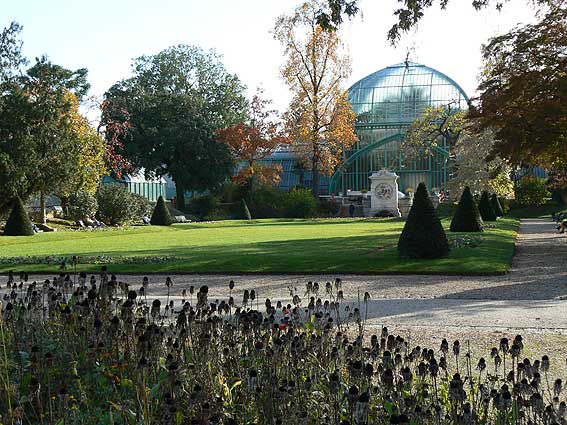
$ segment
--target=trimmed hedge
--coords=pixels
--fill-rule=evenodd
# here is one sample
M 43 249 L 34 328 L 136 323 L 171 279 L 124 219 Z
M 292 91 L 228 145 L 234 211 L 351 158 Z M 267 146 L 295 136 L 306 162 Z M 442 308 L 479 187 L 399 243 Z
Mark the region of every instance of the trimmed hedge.
M 455 232 L 482 232 L 484 229 L 484 224 L 469 187 L 467 185 L 463 191 L 456 210 L 451 222 L 450 231 Z
M 445 232 L 434 208 L 424 183 L 420 183 L 417 189 L 414 197 L 413 204 L 398 242 L 398 251 L 400 256 L 408 258 L 431 259 L 444 257 L 448 255 L 450 251 L 448 240 Z
M 489 196 L 487 191 L 483 191 L 480 201 L 479 206 L 479 211 L 483 221 L 497 221 L 497 216 L 491 204 Z
M 26 210 L 20 198 L 16 197 L 14 200 L 13 206 L 5 226 L 4 235 L 9 236 L 33 236 L 34 234 L 33 227 Z
M 170 226 L 173 222 L 173 220 L 162 196 L 159 196 L 150 221 L 150 225 L 166 226 Z

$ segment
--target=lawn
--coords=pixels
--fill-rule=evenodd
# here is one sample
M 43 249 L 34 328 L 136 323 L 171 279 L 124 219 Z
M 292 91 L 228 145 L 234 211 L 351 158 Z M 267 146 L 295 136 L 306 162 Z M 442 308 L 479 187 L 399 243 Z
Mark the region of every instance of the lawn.
M 56 272 L 58 268 L 55 264 L 46 264 L 45 256 L 92 257 L 101 255 L 115 258 L 108 270 L 117 273 L 381 273 L 498 274 L 508 271 L 512 259 L 519 221 L 512 218 L 504 218 L 482 234 L 482 241 L 478 246 L 454 248 L 448 258 L 433 260 L 406 260 L 398 258 L 396 244 L 404 222 L 393 219 L 331 219 L 309 220 L 270 219 L 264 220 L 177 224 L 170 227 L 142 226 L 121 230 L 40 233 L 32 237 L 0 237 L 0 271 Z M 101 264 L 78 264 L 77 271 L 94 271 L 100 269 Z M 34 257 L 45 264 L 20 264 L 25 262 L 14 257 Z M 169 258 L 164 261 L 141 263 L 143 257 Z M 461 234 L 447 233 L 451 239 Z M 447 228 L 449 219 L 442 221 Z

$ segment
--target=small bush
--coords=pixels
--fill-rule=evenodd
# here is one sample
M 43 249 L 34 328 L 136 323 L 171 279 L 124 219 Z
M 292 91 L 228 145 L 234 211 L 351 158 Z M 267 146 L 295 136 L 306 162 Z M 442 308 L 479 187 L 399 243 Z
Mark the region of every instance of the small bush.
M 285 217 L 292 218 L 308 218 L 316 215 L 318 203 L 310 190 L 302 188 L 296 188 L 284 195 L 283 202 L 283 208 Z
M 128 190 L 125 186 L 116 184 L 111 184 L 100 187 L 97 196 L 97 201 L 99 206 L 97 214 L 100 220 L 108 224 L 113 224 L 118 225 L 127 224 L 141 218 L 139 214 L 139 201 L 137 197 Z
M 546 186 L 546 180 L 542 178 L 530 177 L 525 177 L 518 182 L 516 187 L 515 198 L 518 203 L 524 206 L 537 206 L 545 204 L 550 196 L 550 194 Z
M 85 191 L 81 191 L 70 195 L 68 205 L 68 218 L 75 221 L 89 217 L 94 217 L 98 210 L 98 203 L 96 197 L 89 192 Z
M 477 206 L 475 202 L 469 187 L 466 186 L 463 191 L 456 210 L 453 216 L 450 227 L 450 231 L 455 232 L 482 232 L 484 229 L 484 224 Z
M 496 221 L 497 217 L 496 213 L 493 208 L 487 191 L 483 191 L 479 204 L 478 208 L 483 221 Z
M 218 198 L 210 194 L 206 194 L 208 195 L 197 196 L 191 199 L 187 207 L 188 212 L 200 218 L 201 220 L 212 215 L 217 208 L 219 204 Z
M 163 198 L 163 196 L 159 196 L 150 221 L 150 225 L 166 226 L 170 226 L 173 222 L 173 218 L 172 218 Z
M 131 193 L 135 211 L 135 217 L 137 218 L 149 215 L 153 212 L 153 207 L 151 202 L 145 197 L 138 194 Z
M 414 197 L 413 203 L 406 222 L 398 242 L 398 251 L 401 257 L 411 258 L 430 259 L 444 257 L 448 255 L 450 250 L 448 240 L 446 234 L 436 213 L 424 183 L 420 183 Z
M 33 228 L 27 212 L 20 198 L 16 197 L 13 203 L 13 206 L 5 226 L 4 235 L 9 236 L 33 236 L 34 234 Z

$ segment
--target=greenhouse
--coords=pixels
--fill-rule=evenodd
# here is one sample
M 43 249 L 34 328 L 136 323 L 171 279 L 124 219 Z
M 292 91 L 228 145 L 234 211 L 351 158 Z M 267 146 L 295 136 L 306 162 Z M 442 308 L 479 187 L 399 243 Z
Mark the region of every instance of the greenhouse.
M 469 100 L 462 88 L 450 78 L 441 72 L 420 64 L 409 62 L 405 62 L 385 68 L 367 76 L 353 85 L 349 90 L 349 95 L 352 106 L 357 115 L 356 130 L 359 140 L 353 148 L 345 153 L 344 162 L 332 177 L 329 184 L 329 193 L 340 194 L 349 191 L 365 191 L 369 189 L 369 176 L 371 172 L 385 168 L 398 174 L 400 190 L 405 191 L 409 188 L 415 189 L 420 182 L 425 182 L 429 188 L 443 188 L 450 175 L 449 147 L 446 142 L 440 144 L 432 155 L 428 155 L 413 161 L 404 160 L 400 147 L 409 126 L 430 106 L 452 105 L 456 109 L 466 109 Z

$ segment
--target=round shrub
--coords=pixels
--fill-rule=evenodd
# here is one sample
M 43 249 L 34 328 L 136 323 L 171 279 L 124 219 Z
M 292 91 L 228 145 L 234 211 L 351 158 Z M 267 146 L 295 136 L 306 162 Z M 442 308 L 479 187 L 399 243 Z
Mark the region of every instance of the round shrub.
M 495 211 L 497 217 L 502 217 L 504 214 L 503 209 L 496 194 L 493 194 L 490 199 L 491 206 L 492 206 L 494 211 Z
M 517 183 L 515 195 L 516 201 L 523 206 L 539 206 L 545 204 L 549 198 L 550 194 L 546 186 L 546 180 L 542 178 L 530 177 L 523 178 Z
M 483 221 L 496 221 L 497 217 L 495 212 L 493 208 L 487 191 L 483 191 L 479 204 L 479 211 Z
M 450 231 L 455 232 L 482 232 L 484 229 L 484 224 L 469 187 L 467 185 L 463 191 L 456 210 L 453 216 L 450 227 Z
M 406 222 L 398 242 L 398 251 L 401 257 L 411 258 L 426 259 L 440 258 L 448 255 L 450 250 L 448 240 L 439 218 L 436 213 L 424 183 L 420 183 L 415 193 L 413 203 Z
M 189 213 L 198 217 L 201 219 L 211 216 L 217 208 L 219 204 L 219 200 L 214 196 L 210 194 L 206 194 L 208 195 L 197 196 L 191 199 L 187 207 Z
M 96 197 L 89 192 L 85 191 L 81 191 L 70 195 L 68 203 L 68 218 L 75 221 L 89 217 L 94 217 L 98 210 L 98 203 Z
M 317 211 L 318 203 L 310 190 L 303 188 L 296 188 L 284 195 L 283 200 L 283 208 L 285 217 L 292 218 L 306 218 L 313 217 Z
M 163 196 L 159 196 L 151 218 L 150 223 L 152 225 L 166 226 L 170 226 L 173 222 L 173 218 L 172 218 L 163 198 Z
M 5 226 L 4 235 L 9 236 L 33 236 L 34 234 L 31 221 L 30 220 L 26 210 L 20 198 L 16 197 L 13 203 L 13 206 Z
M 102 185 L 97 193 L 97 200 L 99 207 L 97 214 L 100 220 L 108 224 L 115 224 L 117 225 L 126 224 L 141 218 L 139 215 L 139 201 L 137 197 L 128 190 L 125 186 L 116 184 Z

